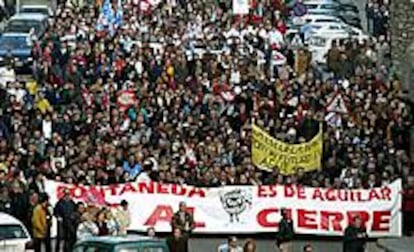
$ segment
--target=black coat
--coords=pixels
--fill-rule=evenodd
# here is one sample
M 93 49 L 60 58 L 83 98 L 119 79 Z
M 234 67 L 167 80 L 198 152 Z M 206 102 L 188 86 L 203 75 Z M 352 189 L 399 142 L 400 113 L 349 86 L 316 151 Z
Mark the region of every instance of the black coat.
M 57 218 L 58 217 L 62 218 L 62 226 L 64 229 L 68 228 L 71 221 L 71 217 L 73 213 L 74 213 L 76 209 L 76 205 L 73 200 L 70 200 L 60 199 L 57 203 L 54 209 L 54 214 Z
M 365 245 L 367 238 L 365 230 L 362 228 L 357 228 L 353 226 L 348 226 L 345 230 L 343 240 L 343 252 L 364 252 L 365 250 Z M 365 238 L 359 238 L 358 235 L 365 235 Z
M 167 240 L 167 244 L 170 252 L 188 252 L 187 246 L 187 242 L 186 239 L 182 238 L 182 237 L 177 239 L 173 237 L 169 237 Z

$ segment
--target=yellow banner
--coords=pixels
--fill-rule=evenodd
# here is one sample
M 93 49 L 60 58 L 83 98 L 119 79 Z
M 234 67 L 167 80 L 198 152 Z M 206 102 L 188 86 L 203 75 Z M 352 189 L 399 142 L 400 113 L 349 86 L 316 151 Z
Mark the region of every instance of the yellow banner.
M 321 161 L 323 149 L 323 140 L 322 127 L 320 127 L 319 133 L 308 142 L 297 144 L 289 144 L 276 139 L 254 124 L 252 126 L 252 161 L 258 168 L 270 171 L 273 169 L 278 168 L 283 175 L 290 175 L 296 173 L 298 168 L 303 168 L 306 172 L 319 169 L 321 168 Z

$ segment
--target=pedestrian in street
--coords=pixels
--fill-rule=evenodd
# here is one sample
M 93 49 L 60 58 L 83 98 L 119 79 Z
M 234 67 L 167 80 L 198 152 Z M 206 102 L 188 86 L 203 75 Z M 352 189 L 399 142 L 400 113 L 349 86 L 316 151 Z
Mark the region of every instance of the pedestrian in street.
M 365 250 L 366 242 L 368 237 L 364 226 L 363 225 L 362 220 L 360 216 L 355 216 L 352 221 L 352 222 L 345 230 L 343 240 L 343 252 L 364 252 Z
M 180 202 L 179 205 L 179 209 L 174 215 L 172 219 L 171 225 L 173 230 L 177 228 L 180 229 L 183 238 L 186 242 L 186 244 L 188 244 L 188 240 L 191 234 L 195 228 L 195 224 L 193 216 L 187 209 L 185 202 Z
M 285 209 L 281 209 L 281 214 L 282 218 L 278 225 L 279 229 L 277 236 L 277 244 L 281 252 L 293 252 L 293 244 L 292 242 L 294 238 L 294 231 L 293 222 L 291 218 L 290 213 Z
M 49 233 L 50 224 L 48 218 L 49 197 L 45 194 L 41 196 L 41 197 L 38 205 L 34 208 L 32 219 L 32 223 L 34 242 L 34 248 L 35 252 L 44 252 L 42 251 L 51 252 L 51 246 L 48 231 Z
M 181 232 L 181 229 L 177 228 L 174 228 L 173 230 L 173 234 L 171 237 L 167 238 L 167 244 L 170 252 L 188 252 L 187 242 L 186 238 L 184 238 Z
M 238 241 L 237 237 L 233 236 L 230 236 L 227 241 L 227 243 L 222 244 L 219 246 L 217 251 L 220 252 L 242 252 L 243 250 L 243 249 L 239 244 L 238 246 Z
M 63 193 L 63 197 L 58 201 L 54 209 L 54 215 L 57 220 L 57 232 L 55 252 L 60 252 L 62 243 L 63 243 L 63 252 L 70 252 L 70 245 L 69 247 L 70 241 L 69 237 L 71 218 L 72 214 L 76 211 L 76 205 L 69 194 L 69 190 L 65 189 Z

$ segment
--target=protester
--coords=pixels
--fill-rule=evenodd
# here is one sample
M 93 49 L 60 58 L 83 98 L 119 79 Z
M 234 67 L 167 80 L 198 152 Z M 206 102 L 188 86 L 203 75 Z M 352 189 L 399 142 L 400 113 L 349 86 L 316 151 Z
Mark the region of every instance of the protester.
M 365 229 L 362 222 L 361 217 L 357 216 L 355 216 L 352 223 L 345 229 L 343 240 L 343 251 L 346 252 L 364 252 L 365 250 L 366 242 L 368 237 Z
M 115 211 L 114 212 L 114 219 L 119 227 L 119 235 L 125 235 L 127 234 L 127 230 L 130 225 L 131 221 L 131 218 L 130 213 L 128 207 L 128 203 L 126 200 L 122 200 L 119 208 Z
M 106 216 L 107 210 L 105 209 L 100 209 L 96 214 L 96 225 L 98 228 L 98 236 L 105 236 L 110 234 L 110 230 L 108 226 L 108 221 L 107 214 Z
M 231 236 L 230 238 L 229 236 L 227 243 L 223 244 L 218 247 L 218 252 L 242 252 L 243 250 L 243 248 L 242 247 L 238 245 L 238 241 L 236 237 L 235 236 Z M 250 246 L 252 246 L 251 244 Z
M 306 244 L 303 249 L 303 252 L 313 252 L 314 251 L 312 245 L 308 244 Z
M 171 222 L 172 230 L 176 229 L 176 228 L 180 229 L 182 237 L 186 242 L 186 246 L 188 246 L 188 240 L 191 234 L 195 228 L 195 224 L 193 215 L 189 212 L 185 203 L 186 202 L 180 202 L 179 205 L 179 209 L 174 215 Z
M 167 243 L 170 252 L 188 252 L 187 239 L 183 237 L 180 229 L 178 228 L 174 228 L 172 234 L 172 236 L 167 238 Z
M 281 252 L 293 252 L 293 245 L 294 233 L 293 222 L 291 218 L 290 213 L 285 209 L 281 209 L 281 214 L 282 218 L 278 225 L 279 229 L 277 235 L 277 244 Z
M 258 251 L 256 249 L 256 244 L 254 240 L 252 239 L 248 239 L 245 243 L 243 248 L 243 252 L 254 252 Z
M 32 222 L 33 233 L 34 243 L 34 248 L 35 252 L 43 252 L 41 251 L 51 252 L 51 245 L 49 237 L 50 224 L 49 215 L 50 215 L 48 207 L 49 207 L 49 199 L 47 195 L 42 195 L 39 202 L 33 211 Z M 45 250 L 42 249 L 44 246 Z
M 147 236 L 152 238 L 156 237 L 156 232 L 154 227 L 149 227 L 147 230 Z
M 81 221 L 77 229 L 76 234 L 77 239 L 80 240 L 93 236 L 98 236 L 99 234 L 99 229 L 96 223 L 95 224 L 95 219 L 93 215 L 88 212 L 86 212 L 82 214 Z
M 68 190 L 63 191 L 63 197 L 58 201 L 54 209 L 54 215 L 57 220 L 57 232 L 55 252 L 61 252 L 61 243 L 63 243 L 63 252 L 70 252 L 70 233 L 69 235 L 70 230 L 69 226 L 70 226 L 72 221 L 71 217 L 76 210 L 76 204 L 71 198 Z
M 76 242 L 78 237 L 77 236 L 77 231 L 81 222 L 83 221 L 82 217 L 85 212 L 85 207 L 83 203 L 79 201 L 76 205 L 76 209 L 72 214 L 70 217 L 70 224 L 68 228 L 68 237 L 69 249 L 71 250 Z
M 301 40 L 294 44 L 286 37 L 286 21 L 291 18 L 282 1 L 260 1 L 253 13 L 240 18 L 232 14 L 231 1 L 204 1 L 197 3 L 189 1 L 170 1 L 141 10 L 135 1 L 126 0 L 123 5 L 121 25 L 114 30 L 97 28 L 103 1 L 95 6 L 86 4 L 78 8 L 59 4 L 56 16 L 43 37 L 33 41 L 33 81 L 0 83 L 0 184 L 7 187 L 12 209 L 27 209 L 28 189 L 40 195 L 45 191 L 45 178 L 72 184 L 103 185 L 128 182 L 143 178 L 159 182 L 205 186 L 281 184 L 292 183 L 310 186 L 349 189 L 386 185 L 398 178 L 402 178 L 405 187 L 413 176 L 412 161 L 409 155 L 409 131 L 413 115 L 411 105 L 404 99 L 399 78 L 390 65 L 390 37 L 387 23 L 388 3 L 368 2 L 373 14 L 368 15 L 371 32 L 378 38 L 361 41 L 350 39 L 335 41 L 327 56 L 328 71 L 313 63 L 309 46 Z M 303 174 L 282 175 L 276 166 L 271 172 L 254 166 L 251 159 L 251 125 L 254 121 L 275 138 L 293 143 L 309 140 L 318 132 L 319 123 L 323 124 L 323 153 L 321 169 Z M 325 119 L 325 108 L 332 96 L 342 92 L 349 111 L 334 124 Z M 27 212 L 11 211 L 18 219 L 27 219 Z M 278 51 L 287 59 L 279 62 L 271 56 Z M 181 226 L 184 235 L 194 229 L 191 224 L 187 230 Z

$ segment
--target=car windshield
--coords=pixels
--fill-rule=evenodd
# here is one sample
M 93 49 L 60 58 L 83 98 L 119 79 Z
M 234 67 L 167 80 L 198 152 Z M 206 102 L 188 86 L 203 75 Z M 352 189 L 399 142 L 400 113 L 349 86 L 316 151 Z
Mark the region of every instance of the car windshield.
M 40 30 L 41 24 L 39 21 L 31 20 L 13 20 L 9 22 L 5 30 L 5 32 L 16 33 L 29 33 L 33 27 L 36 33 Z
M 16 224 L 15 225 L 9 224 L 11 225 L 0 225 L 0 240 L 11 239 L 17 239 L 28 238 L 27 234 L 25 232 L 21 226 Z
M 46 15 L 49 15 L 48 10 L 44 8 L 40 8 L 26 7 L 28 8 L 23 8 L 21 12 L 24 13 L 38 13 Z
M 162 247 L 146 247 L 144 248 L 119 248 L 115 251 L 118 252 L 166 252 L 164 248 Z
M 4 36 L 0 38 L 0 46 L 3 48 L 11 48 L 9 49 L 16 48 L 22 48 L 28 46 L 27 39 L 27 37 L 23 36 Z
M 308 10 L 315 9 L 319 6 L 316 4 L 305 4 L 305 5 Z

